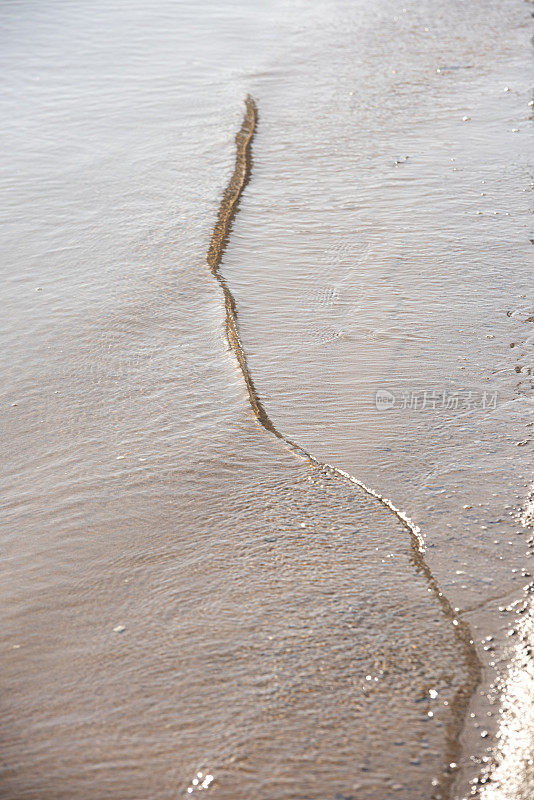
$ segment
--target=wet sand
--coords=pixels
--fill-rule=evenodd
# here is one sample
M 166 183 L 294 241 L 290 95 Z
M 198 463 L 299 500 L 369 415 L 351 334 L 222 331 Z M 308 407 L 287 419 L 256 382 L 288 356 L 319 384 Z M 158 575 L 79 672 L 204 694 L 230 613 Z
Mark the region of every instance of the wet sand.
M 85 5 L 70 0 L 60 6 L 8 3 L 2 6 L 5 143 L 1 182 L 6 210 L 2 286 L 3 462 L 0 775 L 1 800 L 186 798 L 201 792 L 231 800 L 461 798 L 476 790 L 488 800 L 523 800 L 531 794 L 532 773 L 524 731 L 533 705 L 528 606 L 524 604 L 533 537 L 519 519 L 531 482 L 532 304 L 529 190 L 530 15 L 523 2 L 342 2 L 197 5 L 171 2 Z M 458 396 L 458 407 L 431 403 L 442 392 Z M 396 398 L 393 407 L 378 407 L 377 391 Z

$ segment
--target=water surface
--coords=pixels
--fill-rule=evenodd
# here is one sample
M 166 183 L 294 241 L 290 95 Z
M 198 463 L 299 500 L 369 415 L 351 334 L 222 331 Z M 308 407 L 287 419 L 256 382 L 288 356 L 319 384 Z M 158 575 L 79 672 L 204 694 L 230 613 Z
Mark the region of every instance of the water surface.
M 447 755 L 458 750 L 454 700 L 470 673 L 454 627 L 415 558 L 408 531 L 394 515 L 355 486 L 301 460 L 256 422 L 235 357 L 225 341 L 223 298 L 205 263 L 211 229 L 234 162 L 234 139 L 248 91 L 260 107 L 252 173 L 221 266 L 236 299 L 241 334 L 257 388 L 275 425 L 321 460 L 336 464 L 386 495 L 418 522 L 426 538 L 426 561 L 453 608 L 464 609 L 475 638 L 507 631 L 496 607 L 522 591 L 526 547 L 509 512 L 526 493 L 530 459 L 530 398 L 529 352 L 532 305 L 528 219 L 528 7 L 514 0 L 503 3 L 263 3 L 81 2 L 2 4 L 3 154 L 2 406 L 3 448 L 1 798 L 177 798 L 204 791 L 225 799 L 437 797 L 451 787 Z M 499 393 L 495 408 L 445 412 L 399 407 L 377 412 L 375 394 L 444 390 Z M 476 716 L 465 730 L 460 767 L 485 745 Z M 491 654 L 478 648 L 491 682 Z

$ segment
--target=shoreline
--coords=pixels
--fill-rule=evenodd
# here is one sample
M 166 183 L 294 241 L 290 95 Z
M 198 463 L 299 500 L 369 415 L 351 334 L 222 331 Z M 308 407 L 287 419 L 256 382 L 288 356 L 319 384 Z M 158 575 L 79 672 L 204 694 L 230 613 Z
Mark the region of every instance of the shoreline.
M 226 333 L 229 345 L 238 361 L 248 391 L 250 403 L 257 420 L 264 428 L 286 444 L 297 457 L 305 458 L 314 469 L 326 470 L 338 478 L 345 479 L 373 497 L 395 515 L 409 531 L 412 548 L 412 559 L 415 570 L 423 573 L 430 590 L 438 602 L 445 617 L 452 625 L 455 637 L 462 651 L 468 677 L 456 692 L 450 710 L 452 718 L 447 727 L 447 749 L 443 759 L 444 765 L 440 780 L 432 783 L 434 788 L 431 797 L 437 800 L 450 800 L 462 751 L 460 740 L 465 724 L 468 707 L 482 677 L 482 666 L 469 624 L 461 618 L 461 612 L 455 612 L 450 602 L 442 592 L 424 558 L 424 545 L 419 530 L 405 513 L 400 511 L 388 500 L 356 478 L 331 465 L 322 463 L 279 431 L 272 422 L 258 395 L 247 364 L 245 351 L 238 332 L 236 300 L 219 270 L 241 195 L 251 178 L 252 164 L 251 148 L 258 117 L 256 102 L 247 94 L 242 125 L 235 138 L 236 152 L 234 171 L 223 194 L 216 223 L 212 235 L 206 261 L 223 292 L 226 311 Z

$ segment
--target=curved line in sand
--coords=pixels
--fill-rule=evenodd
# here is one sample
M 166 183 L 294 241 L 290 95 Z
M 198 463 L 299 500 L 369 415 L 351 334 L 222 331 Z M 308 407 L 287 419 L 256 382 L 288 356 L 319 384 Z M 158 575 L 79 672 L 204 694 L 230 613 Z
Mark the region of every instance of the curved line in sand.
M 264 428 L 283 442 L 298 456 L 306 460 L 314 467 L 326 470 L 352 483 L 379 502 L 394 514 L 409 532 L 412 552 L 412 562 L 416 570 L 424 575 L 430 590 L 437 600 L 445 617 L 453 627 L 455 638 L 462 651 L 467 674 L 466 680 L 459 687 L 450 705 L 451 720 L 447 727 L 447 743 L 445 757 L 446 767 L 439 786 L 435 787 L 432 797 L 441 800 L 450 797 L 454 780 L 454 774 L 449 765 L 458 762 L 461 751 L 460 738 L 470 700 L 481 680 L 482 666 L 476 650 L 469 625 L 456 614 L 449 600 L 445 597 L 424 558 L 424 539 L 418 526 L 388 499 L 353 476 L 334 466 L 321 462 L 277 429 L 267 413 L 257 392 L 247 364 L 245 352 L 239 334 L 235 299 L 220 271 L 222 259 L 241 196 L 250 179 L 252 167 L 251 147 L 258 120 L 257 105 L 250 95 L 245 98 L 245 111 L 242 125 L 235 138 L 236 146 L 236 157 L 234 170 L 222 197 L 215 226 L 212 233 L 207 258 L 208 266 L 221 287 L 224 297 L 226 312 L 226 333 L 228 341 L 238 361 L 248 392 L 250 403 L 257 419 Z

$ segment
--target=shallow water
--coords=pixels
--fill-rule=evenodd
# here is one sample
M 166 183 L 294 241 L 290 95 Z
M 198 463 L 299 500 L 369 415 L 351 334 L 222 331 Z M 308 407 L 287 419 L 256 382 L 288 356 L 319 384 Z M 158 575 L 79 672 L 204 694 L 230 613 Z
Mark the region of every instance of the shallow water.
M 2 531 L 2 685 L 0 792 L 2 798 L 174 798 L 205 791 L 222 798 L 418 798 L 460 793 L 486 743 L 479 731 L 493 728 L 484 699 L 499 659 L 480 645 L 483 636 L 505 639 L 507 622 L 497 610 L 527 582 L 524 536 L 513 512 L 525 496 L 531 469 L 532 388 L 529 367 L 533 306 L 528 208 L 529 7 L 521 2 L 305 3 L 134 3 L 2 4 L 3 232 L 2 330 L 4 507 Z M 248 91 L 260 107 L 251 174 L 221 266 L 236 299 L 241 335 L 258 392 L 275 426 L 319 458 L 344 469 L 391 499 L 422 527 L 429 569 L 462 621 L 470 624 L 485 670 L 459 750 L 458 695 L 469 680 L 469 665 L 453 623 L 415 556 L 409 533 L 394 515 L 355 486 L 297 457 L 254 420 L 239 367 L 225 339 L 223 298 L 205 263 L 210 233 L 234 160 L 234 140 Z M 395 407 L 379 412 L 374 398 L 381 389 L 394 393 Z M 443 392 L 458 396 L 459 409 L 439 407 Z

